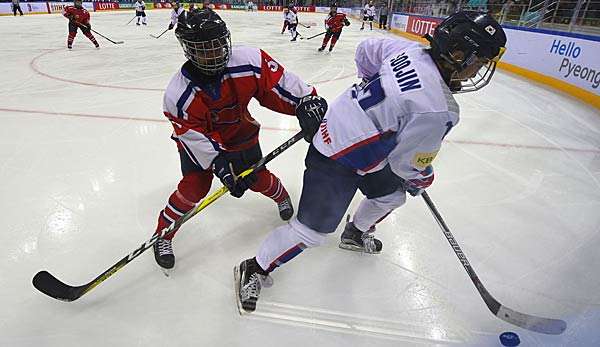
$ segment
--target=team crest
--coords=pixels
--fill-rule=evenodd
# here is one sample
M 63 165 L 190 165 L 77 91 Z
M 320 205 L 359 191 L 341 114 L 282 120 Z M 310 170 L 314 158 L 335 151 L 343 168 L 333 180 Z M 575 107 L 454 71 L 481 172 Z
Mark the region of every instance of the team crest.
M 489 25 L 484 29 L 489 33 L 489 34 L 493 36 L 495 34 L 496 30 L 493 26 Z

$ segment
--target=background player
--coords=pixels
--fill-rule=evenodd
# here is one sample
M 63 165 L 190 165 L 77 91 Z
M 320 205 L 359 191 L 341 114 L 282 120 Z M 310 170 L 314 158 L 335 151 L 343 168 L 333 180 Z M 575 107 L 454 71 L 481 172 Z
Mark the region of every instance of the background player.
M 372 22 L 373 22 L 376 9 L 372 1 L 369 1 L 365 6 L 363 10 L 363 21 L 360 30 L 364 29 L 365 22 L 369 21 L 370 30 L 372 30 Z
M 235 197 L 241 197 L 247 189 L 260 193 L 274 201 L 283 220 L 289 220 L 293 214 L 291 199 L 280 180 L 266 168 L 244 178 L 235 179 L 237 175 L 261 159 L 262 155 L 258 137 L 260 125 L 249 112 L 248 105 L 252 98 L 256 98 L 261 105 L 279 113 L 294 115 L 296 105 L 302 97 L 317 93 L 315 89 L 287 70 L 265 52 L 256 48 L 231 46 L 230 34 L 224 21 L 213 11 L 209 9 L 180 15 L 175 33 L 188 60 L 170 81 L 164 96 L 164 113 L 174 127 L 172 138 L 177 143 L 183 177 L 158 217 L 157 232 L 167 227 L 182 215 L 193 208 L 209 191 L 214 173 Z M 160 240 L 154 245 L 155 259 L 160 266 L 166 269 L 173 268 L 175 261 L 172 246 L 173 235 Z
M 332 40 L 329 49 L 330 53 L 341 35 L 342 30 L 344 26 L 349 26 L 350 24 L 344 13 L 337 13 L 337 4 L 331 5 L 329 14 L 325 21 L 326 33 L 321 46 L 317 51 L 323 51 L 330 39 Z
M 136 14 L 137 20 L 136 25 L 140 26 L 140 18 L 143 25 L 147 25 L 146 20 L 145 8 L 145 4 L 143 0 L 138 0 L 134 3 Z
M 460 12 L 451 15 L 436 28 L 429 50 L 419 44 L 401 39 L 373 38 L 361 42 L 357 48 L 355 59 L 359 76 L 368 79 L 367 83 L 352 86 L 333 101 L 320 126 L 305 131 L 312 142 L 305 159 L 306 167 L 297 216 L 288 223 L 273 230 L 261 244 L 256 257 L 242 261 L 234 271 L 240 309 L 253 312 L 262 287 L 272 284 L 269 273 L 302 252 L 305 248 L 319 246 L 325 242 L 327 234 L 334 232 L 358 189 L 376 204 L 366 210 L 361 225 L 370 225 L 405 201 L 405 191 L 417 195 L 434 181 L 431 163 L 441 146 L 442 140 L 459 119 L 459 107 L 451 93 L 478 90 L 489 82 L 506 43 L 506 37 L 502 28 L 491 16 L 481 12 Z M 356 232 L 356 242 L 365 249 L 372 247 L 372 254 L 381 250 L 381 243 L 377 244 L 368 233 Z M 313 109 L 309 112 L 297 111 L 299 119 L 322 117 L 322 109 Z
M 91 32 L 90 14 L 82 5 L 82 0 L 75 0 L 73 6 L 66 6 L 63 11 L 63 16 L 69 19 L 68 28 L 69 32 L 67 41 L 67 45 L 68 49 L 72 49 L 72 44 L 77 33 L 78 27 L 86 37 L 94 44 L 97 49 L 100 46 Z
M 289 30 L 292 37 L 291 41 L 296 41 L 296 40 L 298 36 L 299 35 L 297 31 L 298 21 L 297 11 L 293 5 L 289 5 L 288 10 L 285 15 L 285 19 L 287 22 L 288 30 Z
M 172 7 L 170 25 L 169 23 L 168 30 L 172 30 L 178 22 L 179 15 L 184 12 L 184 8 L 182 6 L 181 7 L 179 2 L 175 2 L 171 3 Z
M 20 14 L 20 16 L 23 16 L 23 14 L 22 10 L 20 6 L 20 0 L 12 0 L 12 10 L 15 17 L 17 14 L 17 10 Z
M 287 17 L 288 11 L 289 13 L 289 8 L 287 7 L 286 6 L 283 10 L 283 16 L 284 20 L 282 29 L 281 34 L 285 34 L 284 33 L 289 24 Z

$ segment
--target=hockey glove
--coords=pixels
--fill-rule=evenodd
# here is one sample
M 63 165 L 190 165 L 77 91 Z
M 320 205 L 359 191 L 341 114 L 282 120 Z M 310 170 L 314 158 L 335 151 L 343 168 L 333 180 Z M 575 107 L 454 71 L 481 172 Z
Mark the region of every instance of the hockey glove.
M 245 177 L 236 177 L 231 162 L 226 159 L 224 155 L 221 152 L 213 161 L 212 166 L 213 172 L 228 189 L 233 197 L 239 198 L 242 197 L 244 193 L 254 182 L 256 178 L 254 174 L 251 174 Z
M 350 26 L 350 22 L 346 19 L 344 19 L 344 25 L 346 26 Z
M 414 197 L 419 195 L 427 188 L 433 183 L 434 177 L 433 166 L 429 165 L 422 171 L 420 173 L 422 177 L 404 181 L 404 188 L 410 195 Z
M 305 139 L 307 142 L 311 143 L 315 134 L 318 130 L 322 120 L 327 112 L 328 106 L 326 100 L 319 96 L 308 95 L 302 98 L 296 108 L 296 114 Z
M 172 23 L 170 23 L 168 27 L 168 30 L 172 30 L 174 28 L 174 24 Z

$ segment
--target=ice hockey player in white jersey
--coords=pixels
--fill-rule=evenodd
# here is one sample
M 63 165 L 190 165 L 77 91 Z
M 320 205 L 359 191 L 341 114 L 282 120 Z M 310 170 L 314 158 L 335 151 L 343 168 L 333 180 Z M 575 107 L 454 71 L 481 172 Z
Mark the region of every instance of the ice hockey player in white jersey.
M 367 22 L 368 21 L 370 26 L 370 30 L 372 30 L 372 24 L 373 22 L 376 9 L 374 5 L 373 6 L 373 1 L 369 1 L 365 6 L 363 10 L 363 21 L 360 30 L 364 29 L 365 22 Z
M 289 5 L 288 9 L 289 9 L 285 14 L 285 21 L 287 22 L 287 26 L 292 38 L 291 41 L 296 41 L 299 34 L 298 34 L 297 30 L 298 20 L 297 11 L 294 7 L 293 5 Z
M 364 79 L 364 83 L 352 86 L 330 103 L 328 111 L 323 116 L 322 108 L 300 109 L 297 113 L 299 119 L 323 118 L 319 126 L 305 132 L 311 141 L 306 157 L 302 191 L 297 216 L 288 223 L 273 230 L 261 244 L 255 257 L 243 261 L 234 269 L 239 309 L 248 312 L 255 310 L 262 286 L 272 285 L 270 272 L 298 255 L 305 249 L 323 244 L 329 233 L 333 233 L 343 218 L 356 190 L 360 190 L 366 197 L 359 207 L 353 221 L 346 224 L 341 243 L 369 253 L 378 253 L 382 248 L 382 242 L 374 239 L 371 226 L 406 201 L 406 193 L 417 196 L 434 181 L 432 162 L 439 150 L 443 139 L 459 120 L 459 108 L 452 94 L 477 90 L 489 83 L 506 43 L 506 37 L 501 26 L 489 14 L 473 11 L 453 13 L 437 27 L 428 48 L 404 39 L 370 38 L 358 44 L 355 58 L 359 77 Z
M 146 25 L 147 25 L 146 19 L 145 8 L 145 4 L 143 0 L 138 0 L 134 3 L 136 14 L 137 20 L 136 25 L 140 26 L 140 21 L 141 19 L 141 24 Z
M 168 30 L 172 30 L 178 22 L 178 18 L 180 14 L 184 12 L 184 10 L 183 6 L 181 6 L 179 2 L 173 2 L 172 5 L 171 18 L 170 23 L 168 27 Z

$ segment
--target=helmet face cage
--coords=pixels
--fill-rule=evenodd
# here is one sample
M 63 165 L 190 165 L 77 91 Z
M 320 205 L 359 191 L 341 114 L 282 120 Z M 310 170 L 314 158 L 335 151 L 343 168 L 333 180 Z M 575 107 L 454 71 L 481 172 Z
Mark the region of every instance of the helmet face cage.
M 185 38 L 181 35 L 176 35 L 183 49 L 185 57 L 189 60 L 202 72 L 208 75 L 215 75 L 221 73 L 225 68 L 229 60 L 231 52 L 231 41 L 230 32 L 226 29 L 226 33 L 219 37 L 208 40 L 190 40 Z
M 502 29 L 494 19 L 484 13 L 472 11 L 463 11 L 450 16 L 436 28 L 432 42 L 432 47 L 436 54 L 451 66 L 453 71 L 450 77 L 450 85 L 453 93 L 464 93 L 479 90 L 489 83 L 496 69 L 497 63 L 505 49 L 506 38 Z M 480 64 L 484 62 L 480 69 L 471 77 L 465 78 L 458 78 L 463 71 L 475 64 Z

